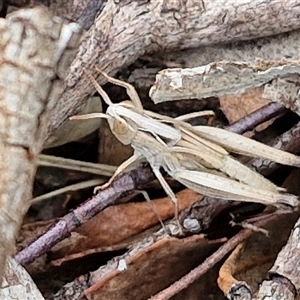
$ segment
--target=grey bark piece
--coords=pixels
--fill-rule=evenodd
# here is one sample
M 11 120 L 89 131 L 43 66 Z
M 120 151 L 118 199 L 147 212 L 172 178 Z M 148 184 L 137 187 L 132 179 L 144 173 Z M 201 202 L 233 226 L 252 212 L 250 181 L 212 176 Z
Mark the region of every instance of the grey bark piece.
M 158 73 L 155 83 L 150 90 L 149 95 L 155 103 L 185 99 L 216 97 L 224 95 L 242 93 L 249 88 L 261 86 L 278 77 L 293 74 L 298 74 L 300 71 L 299 61 L 280 60 L 278 61 L 268 61 L 258 60 L 255 62 L 223 61 L 211 63 L 206 65 L 193 68 L 179 69 L 167 69 Z
M 228 44 L 218 44 L 210 46 L 188 49 L 184 51 L 171 52 L 164 52 L 161 57 L 168 68 L 180 67 L 189 68 L 223 60 L 228 61 L 240 61 L 253 62 L 258 58 L 268 61 L 275 61 L 283 59 L 300 60 L 300 29 L 286 33 L 284 33 L 269 37 L 258 38 L 250 41 L 233 42 Z M 180 66 L 174 66 L 174 62 L 180 62 Z
M 44 300 L 44 298 L 31 278 L 25 269 L 12 258 L 8 256 L 6 269 L 2 287 L 0 290 L 0 299 L 13 300 Z
M 288 289 L 285 285 L 280 284 L 280 283 L 269 280 L 265 280 L 261 285 L 258 293 L 255 299 L 252 300 L 294 300 L 295 296 L 293 292 Z
M 0 179 L 0 284 L 1 284 L 6 258 L 14 249 L 15 238 L 24 215 L 28 209 L 35 169 L 35 159 L 42 149 L 45 133 L 48 126 L 49 117 L 58 100 L 62 90 L 63 82 L 69 64 L 73 58 L 80 40 L 80 28 L 76 23 L 64 24 L 59 18 L 51 16 L 45 8 L 38 7 L 31 9 L 22 9 L 8 15 L 6 19 L 0 19 L 0 103 L 0 168 L 1 172 Z
M 292 283 L 298 294 L 300 290 L 300 249 L 300 219 L 298 219 L 294 226 L 287 243 L 283 248 L 278 255 L 276 260 L 273 266 L 268 273 L 272 274 L 277 274 L 286 278 Z
M 272 100 L 270 101 L 278 102 L 285 106 L 286 108 L 290 109 L 300 115 L 300 97 L 299 93 L 300 87 L 300 74 L 290 74 L 281 78 L 276 78 L 271 82 L 265 85 L 262 97 Z

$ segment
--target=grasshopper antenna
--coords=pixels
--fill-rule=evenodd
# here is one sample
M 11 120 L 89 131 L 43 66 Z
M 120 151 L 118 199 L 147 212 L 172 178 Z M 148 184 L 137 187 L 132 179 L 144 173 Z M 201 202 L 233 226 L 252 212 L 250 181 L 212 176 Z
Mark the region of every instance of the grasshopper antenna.
M 139 97 L 134 87 L 130 84 L 114 78 L 112 77 L 111 77 L 104 72 L 100 70 L 100 69 L 96 67 L 96 70 L 102 74 L 107 80 L 109 82 L 118 86 L 124 87 L 130 99 L 139 110 L 143 111 L 143 107 Z
M 96 89 L 97 91 L 103 99 L 107 105 L 113 105 L 113 104 L 110 99 L 108 95 L 98 83 L 92 75 L 92 74 L 85 69 L 83 69 L 83 71 L 91 81 Z M 104 73 L 99 70 L 98 68 L 97 71 L 100 71 L 102 75 Z

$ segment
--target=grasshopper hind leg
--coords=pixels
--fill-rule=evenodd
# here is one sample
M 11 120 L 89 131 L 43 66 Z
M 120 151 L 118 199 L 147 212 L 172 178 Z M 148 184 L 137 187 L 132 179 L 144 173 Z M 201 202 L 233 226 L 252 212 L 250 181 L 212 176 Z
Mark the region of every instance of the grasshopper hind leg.
M 155 207 L 155 206 L 152 202 L 147 192 L 142 190 L 138 191 L 140 192 L 151 207 L 151 208 L 158 219 L 162 227 L 166 234 L 167 234 L 167 230 L 163 222 L 163 221 Z
M 176 196 L 162 175 L 158 167 L 152 167 L 152 169 L 156 177 L 159 181 L 161 185 L 165 192 L 169 197 L 174 204 L 175 208 L 175 220 L 176 220 L 180 235 L 183 235 L 183 230 L 182 226 L 179 221 L 179 213 L 178 200 Z

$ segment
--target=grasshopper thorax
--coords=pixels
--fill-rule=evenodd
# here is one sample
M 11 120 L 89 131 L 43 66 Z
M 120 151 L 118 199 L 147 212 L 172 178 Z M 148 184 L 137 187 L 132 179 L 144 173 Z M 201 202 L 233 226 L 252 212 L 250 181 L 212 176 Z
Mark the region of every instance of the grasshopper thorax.
M 127 145 L 131 144 L 133 140 L 136 135 L 136 130 L 123 119 L 120 117 L 112 117 L 108 119 L 108 122 L 111 130 L 115 136 L 122 144 Z

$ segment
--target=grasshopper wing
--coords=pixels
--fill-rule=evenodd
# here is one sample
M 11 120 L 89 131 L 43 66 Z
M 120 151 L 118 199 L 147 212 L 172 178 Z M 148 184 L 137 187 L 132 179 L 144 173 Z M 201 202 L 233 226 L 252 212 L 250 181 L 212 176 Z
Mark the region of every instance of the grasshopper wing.
M 228 151 L 252 157 L 262 157 L 276 162 L 282 164 L 294 166 L 300 166 L 300 157 L 284 151 L 279 150 L 235 133 L 219 128 L 207 126 L 193 126 L 186 122 L 157 114 L 146 111 L 149 115 L 161 120 L 166 119 L 164 120 L 172 123 L 187 135 L 194 139 L 206 139 L 207 144 L 211 141 L 211 147 L 218 151 L 223 152 L 216 146 L 222 146 Z
M 261 203 L 267 205 L 286 204 L 295 207 L 298 205 L 298 199 L 295 195 L 278 193 L 252 187 L 234 180 L 209 173 L 197 171 L 183 170 L 178 170 L 169 173 L 172 177 L 189 188 L 195 191 L 208 196 L 230 200 Z
M 194 131 L 198 133 L 202 137 L 210 141 L 222 146 L 229 151 L 240 154 L 252 157 L 262 157 L 276 162 L 282 164 L 293 166 L 300 166 L 300 157 L 284 151 L 279 150 L 248 138 L 238 134 L 230 132 L 220 128 L 205 126 L 194 126 Z
M 173 147 L 172 151 L 184 153 L 192 158 L 191 159 L 200 163 L 207 168 L 212 168 L 220 171 L 230 177 L 248 185 L 251 186 L 268 190 L 275 192 L 282 190 L 261 175 L 241 163 L 229 155 L 227 151 L 220 146 L 198 135 L 193 131 L 193 127 L 188 124 L 185 126 L 181 126 L 182 134 L 182 139 L 177 144 L 178 146 Z
M 191 164 L 199 165 L 203 165 L 209 173 L 217 174 L 213 171 L 219 171 L 231 178 L 238 181 L 258 189 L 268 190 L 272 192 L 284 191 L 285 189 L 278 187 L 269 180 L 260 174 L 246 166 L 241 163 L 235 159 L 228 155 L 221 157 L 210 155 L 212 156 L 206 156 L 205 151 L 201 151 L 201 148 L 196 150 L 192 148 L 180 147 L 173 147 L 172 153 L 183 153 L 188 159 L 187 164 L 182 159 L 180 163 L 183 169 L 190 170 L 196 170 L 191 168 Z M 214 169 L 210 168 L 208 164 L 202 162 L 206 159 L 209 160 L 210 164 L 215 161 L 218 161 L 218 163 Z

